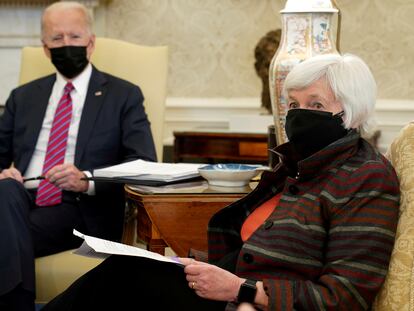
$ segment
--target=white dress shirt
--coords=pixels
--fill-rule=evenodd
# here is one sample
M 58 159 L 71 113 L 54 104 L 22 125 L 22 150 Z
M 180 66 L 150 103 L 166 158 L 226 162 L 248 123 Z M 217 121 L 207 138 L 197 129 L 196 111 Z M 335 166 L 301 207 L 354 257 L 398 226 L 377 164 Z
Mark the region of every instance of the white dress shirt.
M 25 174 L 26 178 L 34 177 L 42 175 L 43 164 L 45 159 L 49 136 L 57 106 L 63 94 L 65 85 L 68 83 L 61 74 L 57 72 L 55 81 L 43 121 L 42 125 L 34 151 Z M 72 117 L 69 128 L 67 144 L 65 155 L 64 163 L 74 163 L 76 144 L 80 121 L 87 93 L 89 83 L 92 72 L 92 65 L 89 63 L 83 72 L 71 81 L 75 89 L 71 92 L 72 104 L 73 108 L 72 113 Z M 25 188 L 37 188 L 39 184 L 38 180 L 33 181 L 29 181 L 25 183 Z M 90 181 L 89 185 L 88 194 L 94 194 L 94 185 Z M 85 172 L 88 176 L 92 175 L 88 172 Z

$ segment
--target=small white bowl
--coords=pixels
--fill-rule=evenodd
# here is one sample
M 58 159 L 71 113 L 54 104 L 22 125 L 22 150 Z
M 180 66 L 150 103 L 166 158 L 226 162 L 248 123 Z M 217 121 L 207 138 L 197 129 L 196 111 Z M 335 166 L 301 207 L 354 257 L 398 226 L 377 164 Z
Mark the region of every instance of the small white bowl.
M 211 185 L 229 187 L 241 187 L 247 185 L 251 179 L 260 173 L 259 166 L 254 165 L 238 164 L 214 164 L 201 167 L 198 170 L 201 176 L 208 180 L 209 184 Z

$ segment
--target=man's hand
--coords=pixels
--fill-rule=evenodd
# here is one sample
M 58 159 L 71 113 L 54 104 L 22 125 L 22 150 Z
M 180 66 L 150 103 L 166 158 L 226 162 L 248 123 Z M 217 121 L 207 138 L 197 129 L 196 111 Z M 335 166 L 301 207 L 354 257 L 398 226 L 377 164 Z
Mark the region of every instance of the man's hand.
M 21 183 L 23 183 L 23 178 L 20 172 L 16 168 L 12 167 L 13 168 L 5 169 L 0 173 L 0 179 L 11 178 L 12 178 L 20 182 Z
M 180 262 L 185 265 L 184 271 L 186 274 L 186 278 L 189 283 L 189 287 L 195 290 L 196 294 L 203 298 L 222 301 L 232 301 L 236 300 L 240 287 L 245 280 L 229 272 L 214 265 L 196 261 L 194 259 L 184 258 L 179 258 Z
M 86 192 L 89 186 L 89 182 L 86 180 L 80 180 L 85 177 L 86 177 L 84 173 L 77 168 L 72 164 L 61 164 L 57 165 L 51 169 L 45 174 L 45 178 L 51 183 L 60 188 L 64 190 L 75 192 Z

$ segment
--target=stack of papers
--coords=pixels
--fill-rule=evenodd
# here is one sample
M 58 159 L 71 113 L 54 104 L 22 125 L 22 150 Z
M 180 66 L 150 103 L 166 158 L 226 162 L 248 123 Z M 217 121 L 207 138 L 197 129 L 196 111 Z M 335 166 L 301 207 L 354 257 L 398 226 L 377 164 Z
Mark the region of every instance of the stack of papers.
M 140 184 L 157 185 L 157 182 L 165 184 L 190 179 L 200 176 L 197 169 L 205 164 L 174 163 L 166 163 L 150 162 L 142 160 L 136 160 L 105 168 L 94 170 L 92 179 L 118 179 L 125 182 L 144 181 L 143 183 L 137 183 Z
M 174 183 L 161 186 L 134 185 L 128 185 L 128 189 L 129 188 L 142 194 L 157 194 L 166 193 L 171 194 L 175 193 L 179 194 L 186 193 L 201 193 L 209 188 L 208 182 L 204 180 L 198 180 L 196 181 Z

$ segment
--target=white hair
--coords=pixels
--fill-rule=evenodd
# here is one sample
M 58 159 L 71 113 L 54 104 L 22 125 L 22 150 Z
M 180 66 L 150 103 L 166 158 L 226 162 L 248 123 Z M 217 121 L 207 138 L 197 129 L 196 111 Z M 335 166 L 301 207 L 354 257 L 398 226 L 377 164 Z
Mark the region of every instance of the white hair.
M 287 99 L 289 91 L 304 89 L 323 77 L 332 91 L 335 97 L 342 105 L 344 112 L 344 124 L 345 128 L 356 128 L 363 134 L 368 132 L 374 123 L 374 111 L 376 99 L 377 88 L 375 80 L 367 64 L 360 58 L 351 54 L 340 55 L 336 54 L 325 54 L 310 58 L 295 66 L 286 77 L 283 87 L 283 94 Z
M 52 11 L 59 10 L 79 10 L 83 13 L 88 32 L 91 36 L 93 33 L 93 18 L 91 13 L 88 8 L 84 5 L 78 2 L 74 1 L 59 1 L 61 2 L 56 2 L 48 6 L 44 11 L 42 15 L 41 22 L 41 30 L 42 38 L 44 38 L 44 32 L 45 28 L 44 21 L 46 14 Z

